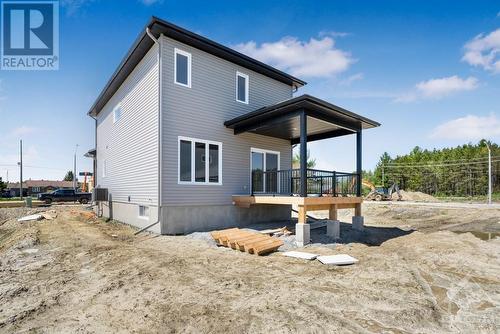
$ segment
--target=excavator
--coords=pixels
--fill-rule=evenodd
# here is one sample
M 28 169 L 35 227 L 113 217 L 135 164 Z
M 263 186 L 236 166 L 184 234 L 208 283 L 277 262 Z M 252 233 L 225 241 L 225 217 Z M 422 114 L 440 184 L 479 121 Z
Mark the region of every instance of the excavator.
M 383 187 L 377 187 L 371 182 L 367 180 L 363 179 L 361 184 L 367 187 L 371 190 L 369 194 L 364 198 L 367 200 L 373 200 L 377 201 L 388 200 L 392 200 L 392 196 L 395 191 L 398 196 L 397 201 L 402 201 L 402 196 L 399 189 L 398 185 L 394 182 L 389 188 Z

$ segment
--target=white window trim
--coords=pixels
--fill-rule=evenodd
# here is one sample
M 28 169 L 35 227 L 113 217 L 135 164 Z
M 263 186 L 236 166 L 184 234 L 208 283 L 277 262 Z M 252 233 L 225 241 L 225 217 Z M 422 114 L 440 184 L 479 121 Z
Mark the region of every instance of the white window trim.
M 148 207 L 144 205 L 139 205 L 138 208 L 138 218 L 140 219 L 149 220 L 149 207 Z M 141 215 L 141 209 L 139 208 L 144 207 L 147 209 L 148 213 L 148 215 Z
M 235 91 L 236 95 L 235 94 L 236 100 L 238 102 L 246 104 L 249 104 L 249 76 L 246 74 L 245 74 L 238 71 L 236 73 L 236 87 Z M 243 101 L 238 99 L 238 77 L 241 77 L 245 79 L 245 98 L 247 98 Z
M 280 164 L 281 160 L 280 153 L 279 151 L 275 151 L 251 147 L 250 152 L 250 174 L 249 179 L 250 177 L 250 195 L 252 192 L 252 173 L 253 169 L 252 160 L 252 153 L 262 153 L 264 154 L 263 165 L 264 171 L 266 171 L 266 163 L 265 154 L 267 153 L 276 154 L 278 157 L 278 172 L 280 169 Z M 280 180 L 278 177 L 278 191 L 280 188 Z M 264 177 L 263 184 L 263 189 L 267 189 L 265 187 L 265 179 Z M 256 193 L 265 193 L 263 192 L 253 192 Z
M 176 48 L 174 48 L 174 83 L 185 87 L 191 88 L 191 69 L 192 65 L 191 62 L 192 57 L 191 53 L 189 53 L 180 49 Z M 183 83 L 177 82 L 177 54 L 179 54 L 187 57 L 188 59 L 188 63 L 187 61 L 188 66 L 187 81 L 188 81 L 187 85 Z
M 121 104 L 117 104 L 113 109 L 112 111 L 113 115 L 113 124 L 117 122 L 121 119 L 123 111 Z M 120 110 L 120 115 L 117 119 L 116 115 L 116 112 L 119 108 Z
M 222 185 L 222 142 L 211 141 L 195 138 L 190 137 L 178 136 L 178 154 L 177 158 L 178 162 L 178 184 L 187 185 Z M 195 153 L 195 142 L 205 144 L 205 156 L 208 157 L 209 155 L 209 146 L 210 144 L 219 146 L 218 167 L 218 182 L 209 182 L 209 163 L 205 163 L 205 182 L 195 182 L 195 158 L 194 160 Z M 180 145 L 181 141 L 189 141 L 192 143 L 191 148 L 191 181 L 181 181 L 180 176 Z

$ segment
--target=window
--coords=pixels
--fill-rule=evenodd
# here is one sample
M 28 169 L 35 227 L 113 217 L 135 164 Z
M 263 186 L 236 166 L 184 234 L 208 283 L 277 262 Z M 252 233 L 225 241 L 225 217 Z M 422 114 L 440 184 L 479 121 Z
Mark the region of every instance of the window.
M 178 158 L 178 180 L 179 184 L 222 184 L 222 143 L 192 138 L 179 137 Z
M 251 166 L 252 192 L 277 192 L 279 188 L 280 182 L 277 171 L 280 169 L 280 152 L 266 150 L 255 148 L 251 148 Z M 265 174 L 262 172 L 268 172 Z
M 149 218 L 149 207 L 144 206 L 140 205 L 139 208 L 139 217 L 142 218 Z
M 236 74 L 236 100 L 239 102 L 247 104 L 249 103 L 248 93 L 249 89 L 249 76 L 245 74 L 238 72 Z
M 120 104 L 118 104 L 113 110 L 113 123 L 116 123 L 121 117 L 122 113 L 122 109 Z
M 174 63 L 174 71 L 175 83 L 187 87 L 191 88 L 191 54 L 176 48 L 174 54 L 175 52 Z

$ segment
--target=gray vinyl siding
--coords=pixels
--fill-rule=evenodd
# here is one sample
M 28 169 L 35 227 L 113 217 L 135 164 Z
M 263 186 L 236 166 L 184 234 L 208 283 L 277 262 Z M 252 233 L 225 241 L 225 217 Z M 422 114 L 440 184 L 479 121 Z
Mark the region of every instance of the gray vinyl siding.
M 128 202 L 130 195 L 130 202 L 147 205 L 158 205 L 158 199 L 158 72 L 158 47 L 154 45 L 129 76 L 97 116 L 97 175 L 96 184 L 101 187 L 108 188 L 114 202 Z M 122 107 L 122 114 L 119 121 L 113 124 L 113 109 L 119 102 Z M 103 177 L 103 164 L 106 159 L 107 169 L 106 176 Z
M 231 194 L 250 194 L 250 151 L 252 147 L 280 152 L 280 168 L 286 169 L 291 167 L 291 141 L 247 133 L 235 136 L 232 130 L 224 127 L 224 121 L 265 106 L 292 98 L 292 87 L 280 82 L 166 37 L 162 37 L 162 65 L 163 153 L 163 186 L 162 193 L 164 205 L 227 205 L 232 203 Z M 178 136 L 183 136 L 213 141 L 222 142 L 222 185 L 194 185 L 178 184 Z M 174 51 L 175 47 L 192 54 L 192 68 L 191 89 L 174 83 Z M 249 104 L 244 104 L 236 101 L 236 71 L 249 75 Z

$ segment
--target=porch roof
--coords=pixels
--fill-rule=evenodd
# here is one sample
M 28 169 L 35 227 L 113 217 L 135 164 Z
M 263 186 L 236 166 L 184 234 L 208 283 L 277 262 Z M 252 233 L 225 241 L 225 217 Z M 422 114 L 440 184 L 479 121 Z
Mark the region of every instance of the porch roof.
M 246 132 L 250 132 L 268 136 L 291 140 L 292 144 L 300 142 L 300 113 L 305 112 L 308 118 L 307 125 L 307 141 L 311 141 L 352 134 L 358 131 L 366 129 L 380 126 L 380 123 L 359 115 L 320 99 L 307 94 L 284 101 L 271 106 L 264 107 L 227 121 L 223 124 L 227 127 L 233 129 L 235 134 Z

